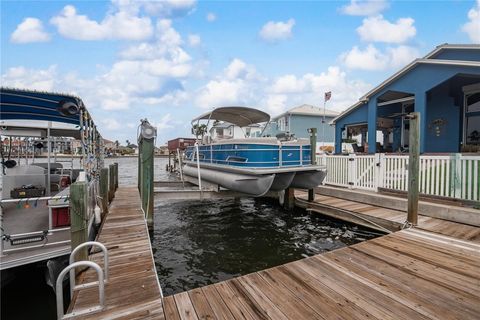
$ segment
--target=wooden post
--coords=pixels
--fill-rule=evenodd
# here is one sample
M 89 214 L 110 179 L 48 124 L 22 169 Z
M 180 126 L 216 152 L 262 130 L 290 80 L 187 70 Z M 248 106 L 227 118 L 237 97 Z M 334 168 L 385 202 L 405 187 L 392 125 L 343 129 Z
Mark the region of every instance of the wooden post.
M 141 164 L 142 171 L 140 175 L 141 179 L 141 191 L 142 205 L 149 228 L 153 227 L 153 207 L 154 199 L 153 194 L 154 188 L 153 181 L 154 169 L 153 165 L 154 163 L 153 150 L 154 152 L 153 145 L 154 141 L 151 139 L 147 140 L 145 139 L 142 143 L 143 147 L 142 149 L 142 153 L 140 154 L 142 165 Z
M 284 199 L 284 208 L 288 210 L 289 210 L 293 209 L 295 204 L 294 201 L 295 201 L 294 194 L 294 188 L 287 188 L 286 190 L 285 188 Z
M 420 147 L 420 112 L 413 112 L 409 114 L 409 162 L 408 167 L 409 171 L 408 180 L 409 178 L 408 187 L 408 198 L 407 221 L 413 225 L 418 225 L 418 211 L 419 189 L 419 169 Z
M 310 134 L 310 144 L 311 160 L 311 164 L 314 165 L 316 164 L 316 150 L 317 132 L 317 128 L 311 128 L 307 130 Z M 313 202 L 315 198 L 315 189 L 309 189 L 308 192 L 308 200 L 309 202 Z M 303 156 L 302 154 L 301 157 Z
M 115 192 L 118 188 L 119 183 L 118 170 L 118 163 L 115 162 L 114 164 L 115 172 L 115 182 L 114 187 L 115 185 Z
M 88 198 L 87 182 L 74 182 L 70 187 L 70 204 L 71 236 L 71 246 L 72 250 L 84 242 L 88 241 L 88 231 L 87 224 L 88 216 L 87 212 L 88 208 L 87 204 Z M 88 252 L 86 247 L 79 251 L 77 255 L 78 257 L 77 261 L 84 260 L 88 260 Z M 77 269 L 77 273 L 81 270 Z
M 100 172 L 100 184 L 99 188 L 102 205 L 102 221 L 106 213 L 108 213 L 108 206 L 109 198 L 108 185 L 109 177 L 108 172 L 108 168 L 102 168 Z
M 138 159 L 138 168 L 137 179 L 137 183 L 138 189 L 141 195 L 141 180 L 142 164 L 140 154 L 141 156 L 143 148 L 142 144 L 142 140 L 140 138 L 138 141 L 138 149 L 139 151 L 137 159 Z
M 154 195 L 154 145 L 156 134 L 156 129 L 149 123 L 147 119 L 143 119 L 141 125 L 141 129 L 139 137 L 139 143 L 142 147 L 139 151 L 140 171 L 138 176 L 140 187 L 140 192 L 142 207 L 149 230 L 153 229 L 153 217 Z
M 109 197 L 108 197 L 110 202 L 113 200 L 115 192 L 115 173 L 114 164 L 110 164 L 109 167 Z

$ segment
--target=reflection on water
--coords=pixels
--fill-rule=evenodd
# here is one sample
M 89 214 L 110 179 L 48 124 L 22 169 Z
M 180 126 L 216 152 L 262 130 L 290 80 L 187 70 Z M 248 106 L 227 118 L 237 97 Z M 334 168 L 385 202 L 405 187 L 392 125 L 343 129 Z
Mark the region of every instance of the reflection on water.
M 300 209 L 285 211 L 272 199 L 251 198 L 215 200 L 172 202 L 163 202 L 157 198 L 155 209 L 155 225 L 152 240 L 152 244 L 158 275 L 165 295 L 169 295 L 282 264 L 316 254 L 350 245 L 377 236 L 365 229 L 315 215 L 311 215 Z

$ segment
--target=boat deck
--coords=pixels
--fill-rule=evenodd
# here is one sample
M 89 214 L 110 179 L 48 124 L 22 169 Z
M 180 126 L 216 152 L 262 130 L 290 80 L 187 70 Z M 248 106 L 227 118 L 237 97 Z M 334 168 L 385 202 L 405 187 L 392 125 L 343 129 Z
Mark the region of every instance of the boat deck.
M 139 194 L 136 187 L 120 187 L 116 193 L 97 240 L 106 246 L 109 254 L 109 280 L 105 286 L 106 308 L 101 312 L 79 317 L 77 319 L 163 319 L 163 312 L 161 294 L 153 258 L 147 227 L 141 207 Z M 73 300 L 70 306 L 74 312 L 98 304 L 98 287 L 80 290 Z M 83 278 L 84 282 L 96 281 L 96 273 L 92 270 L 88 270 Z M 103 268 L 103 253 L 97 253 L 90 256 L 90 260 L 96 262 Z
M 360 319 L 477 319 L 480 312 L 480 244 L 414 229 L 402 231 L 331 252 L 304 259 L 230 280 L 164 298 L 165 319 Z

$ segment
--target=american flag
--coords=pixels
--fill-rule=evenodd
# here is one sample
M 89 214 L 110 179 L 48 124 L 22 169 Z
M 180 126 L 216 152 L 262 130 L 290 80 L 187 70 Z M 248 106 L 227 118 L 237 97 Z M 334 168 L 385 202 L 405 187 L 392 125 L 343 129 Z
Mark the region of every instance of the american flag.
M 331 98 L 331 94 L 332 94 L 330 90 L 329 92 L 325 92 L 325 97 L 324 95 L 325 102 L 329 101 Z

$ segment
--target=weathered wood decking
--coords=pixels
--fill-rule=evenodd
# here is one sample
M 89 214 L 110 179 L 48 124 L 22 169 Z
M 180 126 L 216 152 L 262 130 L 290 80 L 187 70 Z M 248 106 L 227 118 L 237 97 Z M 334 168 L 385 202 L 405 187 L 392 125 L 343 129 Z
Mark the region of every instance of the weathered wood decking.
M 136 188 L 120 188 L 113 202 L 99 238 L 109 249 L 111 278 L 106 290 L 107 308 L 104 312 L 90 315 L 92 319 L 260 319 L 477 319 L 480 312 L 480 228 L 425 217 L 420 219 L 422 229 L 418 228 L 400 231 L 348 247 L 189 291 L 166 297 L 162 301 L 156 282 L 156 277 L 145 226 Z M 338 205 L 347 210 L 356 210 L 380 221 L 390 221 L 397 229 L 403 222 L 406 214 L 379 207 L 372 208 L 356 203 L 346 203 L 336 199 L 328 199 L 317 196 L 316 202 L 326 201 L 331 206 Z M 95 289 L 82 290 L 75 302 L 75 308 L 96 304 L 97 294 Z M 92 259 L 100 261 L 99 254 Z M 87 278 L 93 279 L 87 271 Z
M 85 319 L 163 319 L 162 303 L 147 227 L 141 207 L 138 191 L 136 187 L 120 187 L 117 191 L 99 235 L 98 241 L 102 243 L 107 247 L 109 255 L 109 280 L 105 287 L 106 307 L 103 312 L 80 317 Z M 98 304 L 98 287 L 80 290 L 78 294 L 73 301 L 74 311 Z M 90 260 L 96 262 L 103 268 L 103 256 L 101 252 L 90 256 Z M 88 270 L 84 278 L 85 282 L 96 281 L 96 276 L 93 270 Z
M 392 231 L 400 230 L 407 217 L 406 212 L 368 204 L 341 198 L 316 194 L 314 202 L 307 202 L 308 195 L 305 191 L 295 190 L 296 204 L 304 208 L 320 211 L 323 214 L 355 223 L 378 229 L 376 226 L 367 221 L 370 221 Z M 473 226 L 421 215 L 421 211 L 418 218 L 418 226 L 415 228 L 450 236 L 460 239 L 480 242 L 480 228 Z
M 477 319 L 480 312 L 480 245 L 419 230 L 405 230 L 352 246 L 251 274 L 205 287 L 166 297 L 164 303 L 166 319 L 360 319 Z

